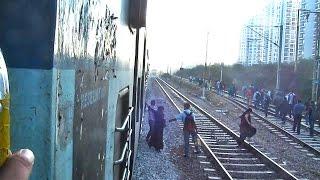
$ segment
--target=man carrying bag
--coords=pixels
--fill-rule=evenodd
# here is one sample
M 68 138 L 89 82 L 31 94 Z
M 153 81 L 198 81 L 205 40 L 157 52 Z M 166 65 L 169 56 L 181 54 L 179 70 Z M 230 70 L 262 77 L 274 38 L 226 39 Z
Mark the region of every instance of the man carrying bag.
M 190 104 L 188 103 L 184 103 L 184 111 L 177 115 L 176 118 L 174 118 L 168 121 L 170 122 L 178 120 L 182 121 L 184 124 L 183 128 L 184 140 L 184 157 L 189 157 L 189 138 L 191 134 L 192 138 L 192 139 L 195 145 L 196 152 L 194 153 L 199 154 L 200 152 L 199 147 L 197 141 L 197 128 L 195 122 L 195 117 L 193 113 L 190 109 Z

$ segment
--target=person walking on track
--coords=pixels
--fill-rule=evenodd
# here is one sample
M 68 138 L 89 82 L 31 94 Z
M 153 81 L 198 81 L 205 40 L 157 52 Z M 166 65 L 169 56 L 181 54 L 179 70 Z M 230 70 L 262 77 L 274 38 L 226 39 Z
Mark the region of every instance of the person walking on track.
M 151 134 L 151 136 L 148 142 L 149 147 L 153 146 L 157 152 L 160 152 L 161 148 L 162 150 L 164 146 L 163 139 L 163 132 L 166 125 L 165 126 L 164 112 L 164 108 L 163 106 L 159 106 L 157 111 L 155 113 L 155 119 Z
M 279 106 L 280 116 L 283 124 L 285 124 L 286 121 L 286 117 L 290 109 L 290 108 L 287 100 L 284 96 L 283 99 L 280 105 Z
M 149 131 L 146 137 L 146 141 L 148 142 L 150 138 L 153 128 L 155 120 L 155 115 L 157 108 L 155 104 L 155 100 L 151 100 L 151 105 L 146 104 L 148 109 L 148 119 L 149 127 Z
M 316 118 L 316 107 L 314 101 L 311 101 L 308 108 L 307 109 L 307 119 L 308 117 L 307 121 L 309 122 L 310 132 L 310 136 L 313 137 L 314 133 L 314 125 Z
M 238 145 L 241 146 L 246 138 L 250 138 L 254 135 L 256 134 L 256 128 L 252 126 L 251 121 L 251 116 L 252 110 L 253 109 L 249 108 L 240 116 L 241 123 L 240 121 L 240 137 L 237 141 Z
M 248 107 L 250 107 L 252 102 L 253 92 L 253 88 L 251 85 L 250 87 L 246 89 L 246 98 Z
M 177 115 L 176 118 L 174 118 L 168 121 L 170 122 L 178 120 L 182 121 L 184 125 L 183 127 L 184 143 L 184 157 L 189 157 L 189 142 L 190 134 L 195 145 L 196 152 L 194 153 L 199 154 L 200 152 L 200 150 L 197 141 L 197 128 L 195 122 L 195 117 L 193 113 L 190 108 L 191 108 L 190 104 L 188 103 L 184 103 L 184 111 Z
M 301 124 L 302 114 L 305 109 L 304 103 L 303 105 L 301 102 L 301 100 L 298 100 L 298 102 L 295 106 L 294 104 L 293 112 L 294 118 L 293 131 L 294 133 L 297 128 L 297 134 L 300 134 L 300 128 Z
M 264 93 L 263 101 L 263 105 L 265 114 L 265 117 L 267 117 L 268 113 L 269 106 L 271 101 L 271 97 L 268 95 L 270 94 Z
M 287 96 L 288 103 L 290 108 L 289 115 L 290 119 L 292 116 L 292 114 L 295 103 L 295 99 L 296 97 L 295 92 L 294 94 L 291 90 Z

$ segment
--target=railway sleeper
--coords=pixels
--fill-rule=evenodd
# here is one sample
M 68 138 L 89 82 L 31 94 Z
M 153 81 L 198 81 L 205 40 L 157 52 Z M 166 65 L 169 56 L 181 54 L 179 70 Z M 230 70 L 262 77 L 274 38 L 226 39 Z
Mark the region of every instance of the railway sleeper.
M 234 149 L 220 148 L 211 148 L 211 149 L 214 153 L 218 152 L 229 153 L 244 153 L 248 151 L 245 149 Z
M 257 163 L 248 162 L 248 163 L 244 164 L 246 163 L 223 163 L 223 166 L 227 169 L 237 170 L 242 171 L 262 171 L 266 170 L 266 166 L 265 164 Z
M 218 159 L 222 157 L 222 158 L 225 157 L 232 157 L 245 158 L 249 158 L 254 156 L 250 153 L 246 152 L 237 153 L 235 152 L 228 153 L 227 151 L 227 153 L 223 152 L 215 152 L 215 154 L 218 158 Z
M 229 136 L 230 137 L 227 133 L 223 132 L 209 131 L 205 131 L 199 130 L 198 133 L 201 133 L 203 135 L 208 135 L 223 136 Z
M 256 171 L 251 171 L 233 170 L 228 170 L 228 171 L 233 178 L 246 179 L 274 179 L 278 178 L 279 175 L 274 172 L 275 171 L 266 170 L 260 171 L 262 170 Z
M 256 163 L 256 164 L 260 163 L 260 160 L 257 158 L 253 157 L 249 158 L 245 158 L 233 157 L 234 158 L 230 157 L 225 157 L 227 158 L 219 158 L 219 161 L 222 163 L 242 163 L 246 164 L 251 163 Z

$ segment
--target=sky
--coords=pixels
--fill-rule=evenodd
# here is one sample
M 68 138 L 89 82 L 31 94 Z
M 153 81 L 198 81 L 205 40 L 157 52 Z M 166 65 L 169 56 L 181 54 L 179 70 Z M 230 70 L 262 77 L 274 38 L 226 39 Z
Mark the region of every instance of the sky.
M 147 30 L 149 55 L 151 68 L 166 71 L 170 66 L 172 71 L 181 67 L 191 67 L 200 64 L 204 64 L 206 57 L 206 43 L 208 39 L 207 64 L 220 63 L 229 64 L 233 64 L 237 62 L 239 55 L 241 29 L 243 25 L 248 19 L 261 11 L 268 0 L 153 0 L 148 1 L 147 22 Z

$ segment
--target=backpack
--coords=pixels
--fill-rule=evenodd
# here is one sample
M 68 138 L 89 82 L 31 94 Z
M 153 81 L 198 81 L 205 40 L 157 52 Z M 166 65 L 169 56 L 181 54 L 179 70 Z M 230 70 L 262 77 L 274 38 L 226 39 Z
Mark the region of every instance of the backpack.
M 184 131 L 192 132 L 195 131 L 197 129 L 196 126 L 193 115 L 192 116 L 192 112 L 188 114 L 185 112 L 184 112 L 186 116 L 184 122 L 183 132 Z

